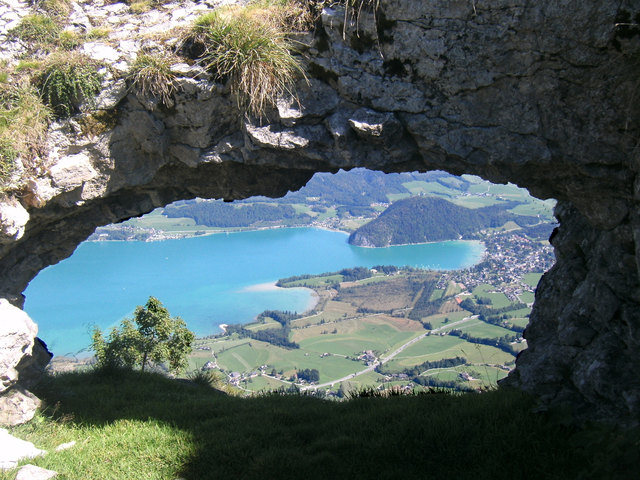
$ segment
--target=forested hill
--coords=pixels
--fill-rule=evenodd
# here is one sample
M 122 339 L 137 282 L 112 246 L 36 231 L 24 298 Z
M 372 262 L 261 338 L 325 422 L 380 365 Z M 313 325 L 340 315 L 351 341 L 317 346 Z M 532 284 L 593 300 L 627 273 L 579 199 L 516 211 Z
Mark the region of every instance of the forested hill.
M 364 225 L 351 234 L 348 242 L 354 245 L 373 247 L 450 240 L 474 233 L 485 228 L 502 226 L 508 221 L 513 220 L 520 224 L 531 224 L 537 222 L 535 218 L 516 215 L 506 211 L 514 206 L 514 202 L 475 209 L 471 209 L 459 206 L 442 199 L 433 197 L 411 197 L 394 203 L 375 219 Z
M 269 205 L 259 204 L 249 205 L 225 203 L 221 201 L 189 201 L 185 202 L 177 202 L 164 208 L 165 215 L 170 218 L 177 218 L 184 217 L 193 218 L 197 224 L 212 227 L 238 227 L 257 226 L 274 222 L 285 225 L 289 222 L 304 224 L 309 223 L 311 219 L 307 214 L 298 214 L 291 205 Z

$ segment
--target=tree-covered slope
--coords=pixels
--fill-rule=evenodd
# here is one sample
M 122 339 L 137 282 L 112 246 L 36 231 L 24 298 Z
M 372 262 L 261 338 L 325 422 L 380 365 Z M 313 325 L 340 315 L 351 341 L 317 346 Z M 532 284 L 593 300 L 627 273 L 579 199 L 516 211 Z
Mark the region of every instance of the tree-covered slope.
M 247 227 L 270 222 L 278 222 L 285 223 L 289 221 L 300 223 L 308 223 L 310 219 L 309 215 L 296 213 L 295 209 L 289 205 L 268 205 L 262 204 L 236 205 L 219 201 L 193 201 L 189 202 L 179 202 L 165 207 L 164 211 L 168 218 L 177 218 L 184 217 L 193 218 L 197 224 L 212 227 Z
M 349 243 L 360 246 L 379 247 L 385 246 L 457 239 L 462 236 L 474 233 L 484 228 L 500 226 L 510 220 L 517 220 L 521 224 L 527 217 L 517 216 L 505 211 L 515 205 L 511 203 L 475 209 L 464 208 L 442 199 L 433 197 L 413 197 L 395 202 L 377 218 L 364 225 L 351 234 Z

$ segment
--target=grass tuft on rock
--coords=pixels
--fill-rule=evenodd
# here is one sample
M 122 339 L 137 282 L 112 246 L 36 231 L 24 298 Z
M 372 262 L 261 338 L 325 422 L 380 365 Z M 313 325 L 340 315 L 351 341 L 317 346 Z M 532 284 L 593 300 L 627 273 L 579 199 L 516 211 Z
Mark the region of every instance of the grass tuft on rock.
M 171 107 L 174 103 L 173 96 L 177 88 L 176 80 L 176 76 L 171 70 L 172 59 L 159 54 L 155 55 L 142 54 L 138 56 L 127 74 L 127 80 L 129 81 L 131 90 L 146 100 L 152 100 L 156 99 L 161 103 L 167 107 Z
M 31 3 L 39 9 L 43 11 L 52 16 L 64 19 L 68 17 L 71 11 L 72 5 L 72 0 L 32 0 Z
M 44 156 L 46 132 L 51 118 L 51 110 L 43 104 L 38 91 L 26 83 L 0 84 L 0 189 L 7 187 L 11 182 L 13 175 L 17 167 L 17 162 L 20 158 L 26 170 L 34 169 L 37 165 L 37 159 Z
M 244 15 L 257 19 L 259 21 L 266 21 L 287 33 L 308 31 L 313 28 L 316 18 L 313 11 L 318 4 L 309 0 L 252 0 L 244 9 Z
M 214 11 L 199 18 L 194 24 L 184 41 L 215 77 L 220 81 L 228 81 L 232 92 L 236 95 L 239 107 L 250 114 L 260 117 L 264 116 L 268 107 L 274 106 L 278 97 L 284 94 L 294 95 L 294 85 L 297 78 L 305 75 L 297 58 L 292 54 L 293 48 L 286 36 L 287 32 L 270 16 L 263 14 L 257 15 L 255 11 L 249 8 L 229 8 Z
M 54 19 L 47 15 L 39 14 L 32 14 L 24 17 L 15 28 L 9 31 L 10 37 L 18 39 L 23 42 L 34 46 L 38 48 L 47 49 L 55 44 L 61 31 L 60 25 Z

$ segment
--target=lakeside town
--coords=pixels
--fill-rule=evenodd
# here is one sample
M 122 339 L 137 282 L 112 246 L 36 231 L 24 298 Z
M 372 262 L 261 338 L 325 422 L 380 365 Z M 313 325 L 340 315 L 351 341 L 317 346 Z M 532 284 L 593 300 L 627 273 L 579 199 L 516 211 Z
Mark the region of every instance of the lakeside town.
M 553 247 L 546 241 L 542 242 L 528 237 L 517 231 L 481 233 L 477 236 L 485 244 L 485 253 L 482 261 L 468 269 L 443 272 L 439 284 L 440 289 L 451 281 L 464 285 L 468 290 L 472 290 L 480 284 L 490 284 L 494 285 L 511 300 L 524 303 L 520 297 L 525 292 L 533 293 L 536 288 L 523 281 L 524 276 L 531 272 L 544 272 L 551 268 L 555 261 Z
M 374 386 L 405 391 L 436 386 L 462 390 L 483 388 L 493 385 L 513 368 L 516 354 L 527 346 L 522 334 L 533 304 L 535 288 L 540 276 L 554 264 L 554 253 L 549 243 L 514 229 L 481 231 L 475 236 L 486 245 L 483 257 L 478 264 L 466 269 L 434 272 L 405 270 L 389 273 L 370 268 L 371 276 L 362 280 L 335 283 L 335 274 L 323 274 L 303 280 L 321 296 L 318 308 L 282 326 L 266 316 L 247 326 L 244 334 L 228 333 L 200 340 L 192 364 L 204 370 L 220 371 L 229 385 L 247 392 L 278 389 L 305 390 L 328 398 L 344 396 L 350 389 Z M 430 306 L 415 315 L 428 282 L 398 303 L 397 287 L 403 277 L 434 279 L 433 289 L 428 292 Z M 287 338 L 298 343 L 299 350 L 287 350 L 252 335 L 246 331 L 268 331 L 272 328 L 287 328 Z M 394 335 L 403 335 L 401 342 L 385 339 L 392 331 Z M 373 335 L 366 331 L 382 326 L 389 329 Z M 362 309 L 354 299 L 360 297 L 368 307 Z M 449 346 L 441 355 L 437 353 L 442 342 Z M 480 315 L 473 312 L 474 308 L 485 309 Z M 342 349 L 341 342 L 349 343 L 347 350 Z

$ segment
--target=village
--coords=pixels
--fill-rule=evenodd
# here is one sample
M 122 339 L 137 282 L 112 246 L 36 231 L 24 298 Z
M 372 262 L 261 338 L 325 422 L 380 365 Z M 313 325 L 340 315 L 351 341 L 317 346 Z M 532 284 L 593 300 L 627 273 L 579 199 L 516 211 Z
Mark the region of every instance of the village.
M 550 244 L 526 236 L 521 230 L 483 232 L 477 236 L 486 245 L 482 262 L 463 270 L 435 272 L 436 286 L 447 300 L 441 313 L 423 320 L 426 325 L 414 334 L 408 332 L 403 343 L 388 342 L 388 348 L 380 348 L 387 342 L 379 332 L 370 337 L 364 330 L 375 324 L 387 322 L 391 325 L 403 323 L 402 329 L 411 329 L 406 319 L 412 307 L 394 309 L 387 314 L 360 312 L 344 303 L 329 300 L 329 307 L 295 321 L 291 339 L 302 339 L 301 350 L 275 353 L 274 347 L 250 338 L 221 337 L 213 343 L 202 344 L 197 347 L 202 353 L 196 355 L 203 359 L 202 370 L 220 370 L 230 385 L 246 392 L 264 389 L 316 390 L 324 397 L 340 397 L 344 392 L 342 385 L 371 385 L 409 391 L 416 388 L 415 377 L 403 370 L 406 360 L 389 362 L 393 369 L 383 371 L 380 367 L 397 348 L 409 348 L 416 341 L 424 343 L 427 350 L 444 341 L 448 345 L 457 342 L 456 351 L 471 351 L 468 340 L 481 348 L 479 357 L 460 365 L 432 371 L 435 384 L 452 385 L 456 388 L 476 388 L 487 383 L 487 371 L 491 372 L 493 384 L 513 367 L 513 353 L 527 347 L 519 332 L 526 325 L 534 297 L 535 286 L 541 274 L 553 265 L 554 255 Z M 478 316 L 451 305 L 469 299 L 481 307 L 484 297 L 503 299 L 487 306 L 514 312 L 515 318 L 508 319 L 511 325 L 518 324 L 520 329 L 511 330 L 481 321 Z M 356 334 L 360 351 L 341 352 L 339 347 L 325 342 L 352 342 L 349 332 L 353 327 L 361 330 Z M 511 335 L 505 351 L 497 353 L 497 337 Z M 306 369 L 320 373 L 319 380 L 311 380 L 298 374 Z M 453 336 L 458 328 L 476 337 L 467 340 Z M 382 275 L 390 280 L 407 274 L 400 272 Z M 416 365 L 420 363 L 420 351 L 414 351 Z M 252 328 L 262 329 L 269 325 L 255 324 Z M 316 342 L 322 342 L 326 349 L 319 350 Z M 374 340 L 368 348 L 365 337 Z M 429 376 L 424 371 L 419 374 L 429 381 Z M 382 272 L 372 271 L 379 279 Z M 297 359 L 286 362 L 283 358 Z M 328 366 L 340 362 L 340 366 Z
M 496 286 L 498 291 L 505 294 L 510 300 L 530 304 L 519 297 L 525 292 L 533 293 L 536 288 L 522 281 L 523 277 L 530 272 L 544 272 L 551 268 L 555 261 L 553 249 L 549 243 L 534 240 L 516 231 L 481 233 L 477 236 L 483 241 L 486 250 L 483 260 L 469 269 L 443 272 L 438 284 L 438 288 L 442 288 L 452 281 L 462 284 L 469 291 L 481 284 L 490 284 Z

